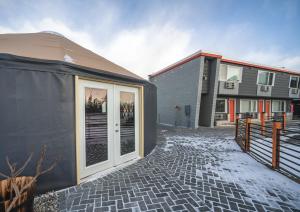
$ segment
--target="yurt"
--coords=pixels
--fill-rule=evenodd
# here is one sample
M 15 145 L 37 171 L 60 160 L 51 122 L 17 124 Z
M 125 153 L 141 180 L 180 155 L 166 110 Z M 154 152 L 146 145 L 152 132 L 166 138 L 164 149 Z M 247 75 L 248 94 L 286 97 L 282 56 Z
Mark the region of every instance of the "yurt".
M 42 147 L 46 145 L 45 167 L 57 159 L 57 164 L 54 169 L 39 178 L 38 183 L 38 191 L 42 193 L 51 190 L 56 190 L 81 183 L 90 177 L 105 170 L 114 168 L 144 157 L 152 151 L 156 144 L 156 87 L 139 76 L 77 44 L 57 33 L 50 32 L 15 34 L 0 34 L 0 41 L 0 167 L 0 172 L 8 174 L 7 157 L 21 166 L 33 151 L 33 157 L 24 171 L 23 175 L 34 175 L 36 163 Z

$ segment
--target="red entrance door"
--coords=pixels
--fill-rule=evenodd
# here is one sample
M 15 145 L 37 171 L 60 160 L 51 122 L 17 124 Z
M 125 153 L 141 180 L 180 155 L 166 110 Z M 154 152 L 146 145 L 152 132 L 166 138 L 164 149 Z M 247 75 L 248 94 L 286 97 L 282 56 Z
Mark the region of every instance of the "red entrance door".
M 228 100 L 229 104 L 228 102 L 229 108 L 229 110 L 230 122 L 234 122 L 235 120 L 234 121 L 235 115 L 235 100 L 234 99 L 230 99 Z
M 271 103 L 270 100 L 266 100 L 266 109 L 265 110 L 267 114 L 268 120 L 270 118 L 271 114 L 270 107 Z
M 263 100 L 259 100 L 259 106 L 258 104 L 259 113 L 260 113 L 264 112 L 263 105 Z
M 263 100 L 259 100 L 258 103 L 258 111 L 260 116 L 260 120 L 263 120 L 264 116 L 263 118 L 264 115 L 263 113 L 264 111 L 264 107 L 263 109 L 264 102 L 263 104 L 264 101 Z

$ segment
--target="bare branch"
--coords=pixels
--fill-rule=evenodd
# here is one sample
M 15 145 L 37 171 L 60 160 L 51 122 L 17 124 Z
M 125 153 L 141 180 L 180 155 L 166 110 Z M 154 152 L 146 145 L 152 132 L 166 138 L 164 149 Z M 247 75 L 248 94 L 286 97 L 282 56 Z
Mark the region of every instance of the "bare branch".
M 11 164 L 8 157 L 6 157 L 6 161 L 11 173 L 11 177 L 15 177 L 14 172 L 15 174 L 15 168 L 16 170 L 15 165 L 17 164 L 13 163 L 15 164 Z
M 46 145 L 43 145 L 40 155 L 40 157 L 37 163 L 36 170 L 36 175 L 40 175 L 43 161 L 45 157 L 46 147 Z
M 40 172 L 39 176 L 44 174 L 52 170 L 53 168 L 54 170 L 54 168 L 57 164 L 57 162 L 54 162 L 49 168 Z
M 24 170 L 28 164 L 31 160 L 33 156 L 33 153 L 31 153 L 23 165 L 20 169 L 16 171 L 15 176 L 19 176 Z
M 37 162 L 36 169 L 36 173 L 28 182 L 27 180 L 25 184 L 21 184 L 18 187 L 17 178 L 24 170 L 27 166 L 31 160 L 33 156 L 33 153 L 31 153 L 21 168 L 17 169 L 16 167 L 17 163 L 11 163 L 8 157 L 6 157 L 6 161 L 10 171 L 10 176 L 4 174 L 0 172 L 0 176 L 7 178 L 7 180 L 10 180 L 10 188 L 9 186 L 11 197 L 12 197 L 13 192 L 15 193 L 15 197 L 10 202 L 6 210 L 6 212 L 8 212 L 12 210 L 16 203 L 24 192 L 32 186 L 32 184 L 36 182 L 38 177 L 52 170 L 57 165 L 58 159 L 47 168 L 48 169 L 42 170 L 42 168 L 43 162 L 45 158 L 46 154 L 46 145 L 44 145 L 41 150 L 40 157 Z
M 42 170 L 42 165 L 44 160 L 46 156 L 46 146 L 45 144 L 42 148 L 39 160 L 38 159 L 36 170 L 36 176 L 39 176 L 44 174 L 52 170 L 57 164 L 58 159 L 52 164 L 45 170 Z
M 19 197 L 21 193 L 16 183 L 12 181 L 11 184 L 11 185 L 15 192 L 16 197 Z
M 11 186 L 14 190 L 16 195 L 13 199 L 9 204 L 8 209 L 7 207 L 6 212 L 10 212 L 15 204 L 22 194 L 25 191 L 32 186 L 32 184 L 36 181 L 37 177 L 32 177 L 32 179 L 26 184 L 21 188 L 21 190 L 19 189 L 16 183 L 12 182 L 11 185 Z
M 35 182 L 36 182 L 37 178 L 37 176 L 33 177 L 31 181 L 30 181 L 21 188 L 20 193 L 22 193 L 26 190 Z

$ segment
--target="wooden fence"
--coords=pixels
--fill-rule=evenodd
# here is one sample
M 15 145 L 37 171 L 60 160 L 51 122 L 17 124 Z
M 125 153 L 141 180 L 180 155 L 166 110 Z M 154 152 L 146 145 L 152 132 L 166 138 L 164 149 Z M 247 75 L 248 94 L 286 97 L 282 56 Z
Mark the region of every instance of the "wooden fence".
M 273 169 L 291 177 L 300 183 L 300 127 L 293 127 L 289 128 L 285 119 L 284 121 L 277 118 L 272 120 L 270 123 L 263 120 L 259 122 L 255 122 L 250 118 L 243 119 L 237 118 L 236 121 L 236 126 L 235 139 L 243 151 L 249 154 L 259 161 Z

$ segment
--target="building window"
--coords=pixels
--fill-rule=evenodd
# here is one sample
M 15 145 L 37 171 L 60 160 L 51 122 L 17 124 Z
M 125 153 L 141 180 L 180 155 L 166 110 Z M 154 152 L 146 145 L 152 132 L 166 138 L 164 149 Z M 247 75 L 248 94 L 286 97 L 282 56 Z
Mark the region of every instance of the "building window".
M 219 81 L 234 81 L 241 82 L 242 80 L 242 67 L 229 65 L 225 64 L 221 64 L 219 74 Z
M 296 76 L 291 76 L 290 79 L 290 83 L 289 87 L 292 88 L 300 88 L 300 78 Z
M 217 99 L 216 102 L 216 113 L 227 113 L 227 103 L 226 99 Z
M 240 100 L 240 112 L 243 113 L 257 112 L 257 100 Z
M 272 103 L 272 112 L 284 112 L 285 110 L 285 101 L 279 100 L 273 100 Z
M 257 84 L 260 85 L 268 85 L 273 86 L 274 84 L 274 78 L 275 74 L 273 72 L 263 71 L 259 70 L 258 73 Z

